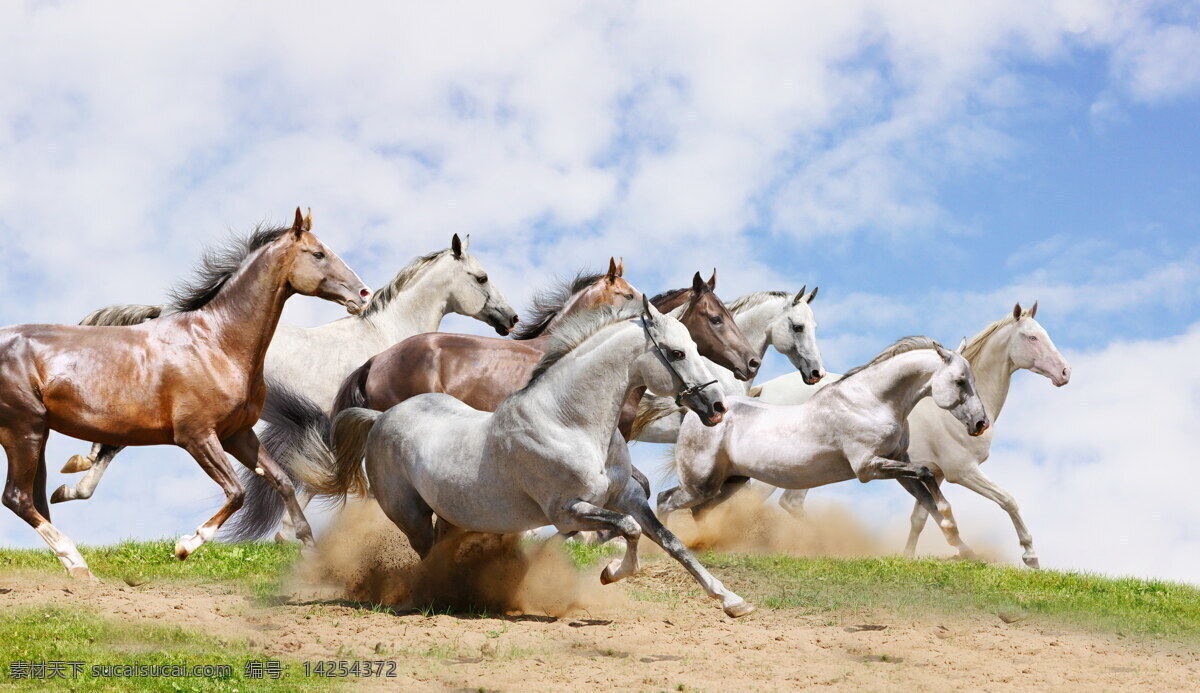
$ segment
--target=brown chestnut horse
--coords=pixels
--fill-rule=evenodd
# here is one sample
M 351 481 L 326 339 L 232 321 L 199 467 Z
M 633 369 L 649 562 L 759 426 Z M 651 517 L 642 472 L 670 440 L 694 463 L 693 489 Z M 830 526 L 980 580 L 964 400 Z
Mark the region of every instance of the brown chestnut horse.
M 2 502 L 42 536 L 72 576 L 92 577 L 74 543 L 50 523 L 46 492 L 45 445 L 50 429 L 77 438 L 115 445 L 177 445 L 187 450 L 225 493 L 226 503 L 192 535 L 180 538 L 174 552 L 182 560 L 214 535 L 223 522 L 243 504 L 244 491 L 225 453 L 264 475 L 284 501 L 301 540 L 312 545 L 312 535 L 287 476 L 278 468 L 253 431 L 264 402 L 263 359 L 287 298 L 297 292 L 344 304 L 352 314 L 364 308 L 371 291 L 338 257 L 311 233 L 311 216 L 303 217 L 298 208 L 292 228 L 260 229 L 225 252 L 206 254 L 196 280 L 176 294 L 183 311 L 131 327 L 20 325 L 0 329 L 0 443 L 7 453 L 8 473 Z
M 639 293 L 620 278 L 624 267 L 610 260 L 609 273 L 596 279 L 578 278 L 569 293 L 552 300 L 542 299 L 535 304 L 531 326 L 516 334 L 523 342 L 443 333 L 416 335 L 373 357 L 346 379 L 334 402 L 332 416 L 349 407 L 366 407 L 383 411 L 410 397 L 429 392 L 447 393 L 480 411 L 493 411 L 504 398 L 525 386 L 544 353 L 544 346 L 557 321 L 567 314 L 604 305 L 620 307 Z M 740 379 L 752 379 L 759 366 L 759 357 L 714 291 L 716 272 L 706 284 L 697 272 L 690 288 L 668 291 L 650 300 L 663 313 L 682 308 L 678 318 L 692 335 L 700 354 L 735 372 Z M 331 418 L 311 408 L 295 393 L 279 388 L 280 396 L 267 405 L 269 427 L 264 439 L 293 479 L 306 487 L 323 472 L 308 463 L 319 457 L 303 452 L 303 445 L 317 442 L 306 434 L 313 429 L 322 440 Z M 275 498 L 265 493 L 261 484 L 243 474 L 249 488 L 246 511 L 235 518 L 229 538 L 244 540 L 260 537 L 276 524 L 282 509 Z M 620 419 L 620 430 L 627 440 L 643 389 L 637 388 L 628 395 Z M 291 539 L 286 519 L 277 540 Z

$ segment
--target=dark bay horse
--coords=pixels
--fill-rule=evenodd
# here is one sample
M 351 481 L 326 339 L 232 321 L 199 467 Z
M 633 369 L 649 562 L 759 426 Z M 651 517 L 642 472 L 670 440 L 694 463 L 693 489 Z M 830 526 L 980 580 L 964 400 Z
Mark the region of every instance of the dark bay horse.
M 311 546 L 312 536 L 287 476 L 283 474 L 252 430 L 264 404 L 263 360 L 287 298 L 298 292 L 343 304 L 351 314 L 363 310 L 371 291 L 336 255 L 311 233 L 311 218 L 297 211 L 293 226 L 258 230 L 232 247 L 205 256 L 195 281 L 178 292 L 186 310 L 131 327 L 20 325 L 0 329 L 0 443 L 7 453 L 8 473 L 2 502 L 41 535 L 72 576 L 93 577 L 73 542 L 50 523 L 46 492 L 45 445 L 50 429 L 84 440 L 122 446 L 172 444 L 183 447 L 224 491 L 227 502 L 192 535 L 179 538 L 174 553 L 182 560 L 213 536 L 224 521 L 241 507 L 245 493 L 225 453 L 262 474 L 283 500 L 302 541 Z
M 383 411 L 412 396 L 432 392 L 449 394 L 479 411 L 494 411 L 501 401 L 527 384 L 559 319 L 582 309 L 610 306 L 620 308 L 629 305 L 627 295 L 641 295 L 620 278 L 624 268 L 610 260 L 609 273 L 599 278 L 600 293 L 586 300 L 587 289 L 576 291 L 574 300 L 546 301 L 533 311 L 538 317 L 516 334 L 518 341 L 450 334 L 426 334 L 414 336 L 373 357 L 347 378 L 334 402 L 332 417 L 311 408 L 296 393 L 280 388 L 280 397 L 269 403 L 265 419 L 271 424 L 264 438 L 293 479 L 305 487 L 324 472 L 310 463 L 319 457 L 303 451 L 303 440 L 316 445 L 306 434 L 311 430 L 327 431 L 329 420 L 348 407 L 364 407 Z M 726 307 L 714 293 L 716 274 L 706 283 L 697 272 L 691 287 L 666 292 L 650 300 L 662 313 L 682 308 L 678 319 L 687 328 L 702 355 L 735 372 L 741 380 L 753 378 L 760 364 L 757 351 L 749 344 Z M 238 515 L 231 527 L 230 538 L 241 540 L 256 538 L 271 530 L 283 509 L 257 480 L 243 474 L 249 489 L 246 511 Z M 635 387 L 624 404 L 618 426 L 627 440 L 643 389 Z M 602 286 L 619 280 L 623 286 L 618 292 Z M 286 522 L 277 539 L 290 539 Z

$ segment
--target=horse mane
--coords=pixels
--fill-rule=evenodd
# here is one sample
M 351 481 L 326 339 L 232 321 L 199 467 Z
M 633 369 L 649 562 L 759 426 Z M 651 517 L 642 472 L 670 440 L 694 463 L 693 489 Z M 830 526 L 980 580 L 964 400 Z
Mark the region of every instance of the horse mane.
M 673 289 L 662 292 L 649 299 L 650 303 L 657 308 L 662 304 L 668 302 L 677 298 L 683 294 L 691 292 L 691 287 L 683 287 L 685 288 Z
M 611 306 L 603 306 L 598 308 L 569 315 L 560 322 L 554 331 L 546 351 L 532 373 L 527 388 L 531 385 L 543 374 L 588 339 L 605 328 L 620 322 L 641 316 L 641 307 L 630 307 L 618 308 Z
M 761 291 L 748 294 L 735 299 L 732 303 L 727 304 L 727 308 L 734 316 L 751 309 L 776 298 L 785 298 L 793 295 L 786 291 Z
M 513 340 L 528 340 L 542 335 L 555 317 L 559 315 L 571 297 L 595 283 L 605 276 L 605 273 L 592 273 L 581 270 L 572 280 L 559 280 L 557 285 L 549 289 L 540 290 L 533 296 L 531 309 L 526 313 L 531 316 L 528 321 L 522 320 L 511 334 Z
M 971 338 L 964 349 L 962 354 L 974 368 L 975 360 L 981 355 L 983 347 L 994 334 L 1005 326 L 1015 323 L 1016 320 L 1010 312 L 1004 317 L 993 322 Z M 1023 309 L 1022 317 L 1030 317 L 1030 309 Z
M 373 295 L 366 308 L 356 315 L 360 318 L 366 318 L 382 310 L 425 269 L 445 254 L 453 252 L 449 247 L 416 258 L 400 270 L 390 282 Z
M 869 362 L 848 370 L 836 384 L 843 382 L 852 376 L 875 365 L 881 363 L 901 354 L 924 349 L 934 349 L 941 348 L 940 344 L 931 338 L 924 336 L 905 336 L 883 350 Z
M 219 246 L 206 249 L 192 278 L 179 284 L 169 292 L 170 302 L 162 312 L 186 312 L 198 310 L 212 301 L 220 292 L 224 285 L 241 267 L 247 259 L 257 251 L 273 242 L 292 229 L 291 227 L 270 227 L 260 224 L 248 236 L 231 238 Z

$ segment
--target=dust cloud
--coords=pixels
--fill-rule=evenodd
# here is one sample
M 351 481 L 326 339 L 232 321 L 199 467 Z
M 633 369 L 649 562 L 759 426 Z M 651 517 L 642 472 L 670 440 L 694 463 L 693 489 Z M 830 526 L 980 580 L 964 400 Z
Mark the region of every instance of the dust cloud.
M 317 556 L 307 557 L 298 566 L 286 588 L 292 600 L 344 600 L 385 604 L 400 609 L 432 608 L 438 611 L 539 614 L 556 617 L 581 612 L 609 611 L 625 602 L 624 592 L 599 584 L 599 565 L 585 573 L 577 569 L 554 542 L 526 542 L 516 535 L 503 536 L 458 532 L 442 539 L 425 560 L 419 560 L 405 538 L 374 501 L 349 503 L 319 541 Z

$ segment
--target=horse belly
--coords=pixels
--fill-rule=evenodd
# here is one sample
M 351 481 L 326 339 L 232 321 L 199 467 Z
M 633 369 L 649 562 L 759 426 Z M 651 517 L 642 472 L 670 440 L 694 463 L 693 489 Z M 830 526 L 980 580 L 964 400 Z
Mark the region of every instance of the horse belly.
M 98 359 L 95 354 L 84 352 L 51 360 L 46 369 L 52 373 L 43 387 L 42 400 L 46 410 L 47 422 L 52 429 L 69 436 L 89 441 L 118 445 L 147 445 L 172 443 L 172 435 L 169 414 L 162 400 L 159 377 L 144 370 L 142 361 L 124 354 L 110 354 L 107 359 Z

